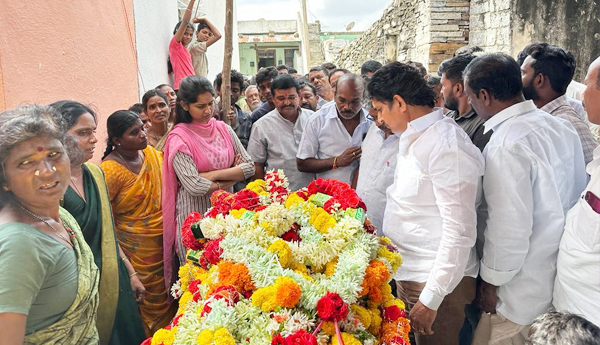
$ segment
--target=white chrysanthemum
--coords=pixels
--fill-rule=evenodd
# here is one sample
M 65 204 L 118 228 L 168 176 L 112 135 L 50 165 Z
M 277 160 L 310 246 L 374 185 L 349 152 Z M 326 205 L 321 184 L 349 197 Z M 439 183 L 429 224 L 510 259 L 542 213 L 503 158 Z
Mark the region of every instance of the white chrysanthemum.
M 226 229 L 226 223 L 222 215 L 220 214 L 215 218 L 204 218 L 200 221 L 200 225 L 203 236 L 208 239 L 216 239 L 220 237 L 222 233 L 224 233 Z
M 307 315 L 301 311 L 294 311 L 291 316 L 285 323 L 285 328 L 280 334 L 285 337 L 289 335 L 293 334 L 302 329 L 308 331 L 317 325 L 316 324 L 315 320 Z
M 319 331 L 316 337 L 318 345 L 325 345 L 329 344 L 330 337 L 325 332 L 321 331 Z
M 175 299 L 179 299 L 182 296 L 183 292 L 181 289 L 181 281 L 179 280 L 177 280 L 173 285 L 171 288 L 171 294 Z
M 232 330 L 236 328 L 238 318 L 234 307 L 227 305 L 227 300 L 223 299 L 217 300 L 210 298 L 205 302 L 210 304 L 211 311 L 203 316 L 200 321 L 201 329 L 209 329 L 214 331 L 222 327 Z
M 174 345 L 195 344 L 198 335 L 202 330 L 197 313 L 200 304 L 196 303 L 191 303 L 186 311 L 179 319 L 178 324 L 176 339 L 174 342 Z

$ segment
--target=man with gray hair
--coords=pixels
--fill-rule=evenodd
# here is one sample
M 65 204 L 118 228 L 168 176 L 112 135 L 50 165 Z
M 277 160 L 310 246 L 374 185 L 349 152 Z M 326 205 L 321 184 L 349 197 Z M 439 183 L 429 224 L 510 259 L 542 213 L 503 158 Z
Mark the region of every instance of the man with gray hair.
M 361 154 L 361 144 L 372 122 L 367 119 L 366 113 L 362 107 L 362 103 L 365 86 L 361 77 L 354 74 L 346 74 L 338 79 L 334 102 L 328 103 L 312 116 L 305 127 L 296 157 L 298 168 L 301 172 L 315 173 L 317 178 L 334 179 L 344 182 L 351 183 L 354 174 L 358 167 Z
M 545 314 L 535 319 L 530 329 L 527 345 L 600 345 L 600 329 L 595 325 L 584 318 L 574 314 L 564 313 L 554 311 Z

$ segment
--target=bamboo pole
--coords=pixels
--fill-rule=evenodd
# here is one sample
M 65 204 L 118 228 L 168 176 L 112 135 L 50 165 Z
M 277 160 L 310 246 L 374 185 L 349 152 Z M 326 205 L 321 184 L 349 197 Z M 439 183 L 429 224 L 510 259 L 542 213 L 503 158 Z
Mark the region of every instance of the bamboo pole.
M 231 102 L 231 66 L 232 62 L 233 40 L 232 34 L 233 24 L 233 0 L 226 0 L 226 19 L 224 35 L 225 43 L 224 57 L 222 73 L 221 103 L 222 117 L 223 121 L 229 125 L 231 125 L 231 121 L 227 115 L 232 105 Z

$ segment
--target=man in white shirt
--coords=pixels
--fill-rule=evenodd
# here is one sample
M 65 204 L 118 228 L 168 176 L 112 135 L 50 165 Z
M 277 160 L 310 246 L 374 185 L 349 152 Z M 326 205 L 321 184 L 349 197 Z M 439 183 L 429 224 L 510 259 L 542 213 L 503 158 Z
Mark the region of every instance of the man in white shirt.
M 361 144 L 372 122 L 366 118 L 366 114 L 362 107 L 362 102 L 364 90 L 364 83 L 361 77 L 353 74 L 347 74 L 339 78 L 334 101 L 325 105 L 310 118 L 304 130 L 297 155 L 297 163 L 299 171 L 316 174 L 316 178 L 335 179 L 350 184 L 357 169 L 361 153 Z
M 553 303 L 556 309 L 582 315 L 590 321 L 600 327 L 600 203 L 596 202 L 596 198 L 600 196 L 600 147 L 594 151 L 594 159 L 587 167 L 587 172 L 591 177 L 590 181 L 583 194 L 574 207 L 568 213 L 564 233 L 561 240 L 558 254 L 557 273 L 554 288 Z M 600 58 L 598 58 L 590 65 L 585 81 L 584 102 L 590 121 L 596 124 L 600 124 Z
M 403 257 L 403 264 L 395 275 L 400 296 L 410 311 L 411 327 L 414 331 L 417 345 L 430 344 L 458 344 L 458 335 L 463 323 L 465 305 L 472 302 L 475 295 L 475 277 L 478 269 L 475 250 L 476 228 L 476 213 L 475 206 L 480 180 L 484 170 L 483 156 L 464 131 L 451 119 L 444 116 L 441 108 L 433 108 L 437 94 L 429 88 L 417 69 L 407 64 L 393 62 L 381 68 L 373 75 L 368 87 L 377 115 L 396 133 L 401 133 L 394 182 L 387 190 L 387 201 L 383 223 L 383 233 L 390 238 L 399 249 Z
M 522 91 L 521 71 L 516 61 L 506 54 L 489 54 L 477 58 L 468 65 L 464 73 L 465 89 L 475 111 L 485 120 L 485 131 L 494 131 L 483 153 L 486 161 L 483 188 L 488 214 L 484 237 L 483 254 L 480 263 L 480 275 L 482 280 L 478 289 L 477 300 L 482 310 L 493 315 L 487 316 L 490 322 L 480 321 L 473 344 L 525 344 L 530 326 L 535 318 L 551 309 L 552 295 L 559 241 L 563 233 L 565 214 L 576 201 L 587 180 L 584 168 L 583 153 L 579 137 L 570 123 L 538 109 L 532 101 L 525 101 Z M 482 328 L 491 325 L 491 331 L 486 335 Z
M 375 125 L 371 126 L 362 144 L 362 156 L 358 176 L 356 191 L 367 207 L 369 219 L 377 229 L 377 235 L 382 237 L 383 219 L 386 202 L 386 190 L 394 181 L 394 176 L 399 146 L 398 146 L 400 134 L 394 134 L 381 118 L 380 119 L 375 112 Z
M 255 165 L 255 179 L 264 179 L 265 169 L 282 169 L 288 178 L 290 190 L 297 190 L 307 186 L 314 178 L 314 174 L 298 171 L 295 158 L 302 135 L 303 130 L 309 118 L 314 112 L 300 108 L 299 85 L 295 78 L 287 74 L 282 74 L 273 79 L 271 87 L 275 109 L 258 120 L 253 126 L 247 150 Z

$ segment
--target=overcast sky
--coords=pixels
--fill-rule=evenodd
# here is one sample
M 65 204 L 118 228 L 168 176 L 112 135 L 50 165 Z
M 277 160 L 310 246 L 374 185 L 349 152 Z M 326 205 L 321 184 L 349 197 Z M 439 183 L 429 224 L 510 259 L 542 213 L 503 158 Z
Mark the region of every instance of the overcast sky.
M 352 31 L 364 31 L 382 16 L 383 11 L 393 0 L 307 0 L 309 22 L 313 23 L 318 19 L 321 23 L 323 32 L 332 31 L 345 31 L 346 26 L 351 22 L 355 21 L 355 25 Z M 301 0 L 236 0 L 237 6 L 237 20 L 256 20 L 262 18 L 267 20 L 288 19 L 296 19 L 299 11 L 301 14 Z

